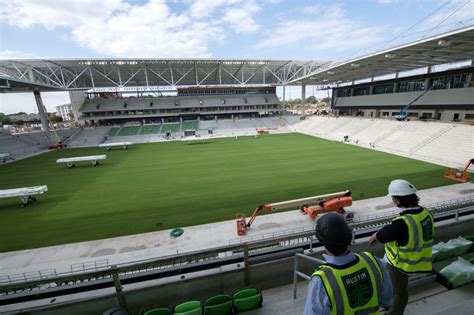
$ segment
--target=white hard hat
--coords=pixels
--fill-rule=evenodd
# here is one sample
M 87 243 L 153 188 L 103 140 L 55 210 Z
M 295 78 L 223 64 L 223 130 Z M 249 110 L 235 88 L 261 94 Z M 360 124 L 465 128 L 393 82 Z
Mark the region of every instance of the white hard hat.
M 414 185 L 409 182 L 405 180 L 399 179 L 391 181 L 391 182 L 388 188 L 388 195 L 393 197 L 394 196 L 405 196 L 415 194 L 417 190 Z

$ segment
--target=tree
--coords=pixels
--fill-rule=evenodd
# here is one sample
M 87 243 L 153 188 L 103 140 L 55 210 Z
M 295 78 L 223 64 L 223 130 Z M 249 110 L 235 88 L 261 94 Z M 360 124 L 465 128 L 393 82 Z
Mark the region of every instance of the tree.
M 0 124 L 2 124 L 6 125 L 11 124 L 11 119 L 5 114 L 1 112 L 0 113 Z
M 306 103 L 308 103 L 312 104 L 317 103 L 317 100 L 315 96 L 310 96 L 306 98 Z
M 16 125 L 20 126 L 25 124 L 25 120 L 24 122 L 22 119 L 18 119 L 20 120 L 16 120 L 15 122 L 12 122 Z
M 51 117 L 51 121 L 55 123 L 58 123 L 63 121 L 62 117 L 60 116 L 54 115 Z
M 324 103 L 330 104 L 331 102 L 331 98 L 330 97 L 326 97 L 322 99 L 321 102 L 326 102 Z

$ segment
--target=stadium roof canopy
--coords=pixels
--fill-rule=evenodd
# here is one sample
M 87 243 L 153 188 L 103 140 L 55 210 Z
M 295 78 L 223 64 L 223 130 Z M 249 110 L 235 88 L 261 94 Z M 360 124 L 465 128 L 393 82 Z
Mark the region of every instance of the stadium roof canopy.
M 175 59 L 40 59 L 0 60 L 0 92 L 24 92 L 36 89 L 43 91 L 72 90 L 87 90 L 96 88 L 126 88 L 141 87 L 152 88 L 164 86 L 178 87 L 184 86 L 257 85 L 331 85 L 422 68 L 437 65 L 474 59 L 474 25 L 384 50 L 343 62 L 322 61 L 268 60 L 247 60 Z
M 415 41 L 410 43 L 380 51 L 336 64 L 322 69 L 318 69 L 312 73 L 299 77 L 288 83 L 292 84 L 297 82 L 312 85 L 329 85 L 360 80 L 433 66 L 469 60 L 474 60 L 474 26 L 469 26 L 463 28 Z
M 55 90 L 80 90 L 98 88 L 153 87 L 164 86 L 208 86 L 231 85 L 282 85 L 297 78 L 321 68 L 329 66 L 332 62 L 316 61 L 267 60 L 221 60 L 199 59 L 195 60 L 187 59 L 66 59 L 31 59 L 27 60 L 0 60 L 0 90 L 7 92 L 19 92 L 36 88 L 42 91 Z

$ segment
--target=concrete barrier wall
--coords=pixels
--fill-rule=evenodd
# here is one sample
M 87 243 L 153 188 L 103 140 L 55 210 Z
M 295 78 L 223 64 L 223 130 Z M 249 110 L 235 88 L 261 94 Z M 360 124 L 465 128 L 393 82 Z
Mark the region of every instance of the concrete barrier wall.
M 170 306 L 189 300 L 204 300 L 216 294 L 231 294 L 246 287 L 254 287 L 262 290 L 290 284 L 293 280 L 294 257 L 252 265 L 247 272 L 248 285 L 246 285 L 246 273 L 242 264 L 225 267 L 215 270 L 202 272 L 185 276 L 189 279 L 181 280 L 178 276 L 167 280 L 167 284 L 162 280 L 151 281 L 142 285 L 146 285 L 149 287 L 139 289 L 134 285 L 124 286 L 125 297 L 130 314 L 137 314 L 156 307 Z M 29 312 L 26 314 L 48 314 L 52 315 L 67 314 L 71 315 L 82 314 L 100 314 L 110 308 L 118 306 L 118 302 L 113 289 L 101 291 L 102 297 L 90 298 L 80 297 L 84 300 L 71 302 L 67 304 Z M 474 215 L 459 222 L 450 219 L 436 228 L 435 237 L 435 242 L 445 241 L 459 236 L 472 234 L 472 225 L 474 221 Z M 379 244 L 369 249 L 367 245 L 367 237 L 359 240 L 352 247 L 353 251 L 370 251 L 379 257 L 383 256 L 384 250 L 383 245 Z M 311 274 L 315 268 L 314 264 L 301 259 L 299 270 L 307 274 Z M 320 248 L 311 255 L 321 259 L 322 248 Z

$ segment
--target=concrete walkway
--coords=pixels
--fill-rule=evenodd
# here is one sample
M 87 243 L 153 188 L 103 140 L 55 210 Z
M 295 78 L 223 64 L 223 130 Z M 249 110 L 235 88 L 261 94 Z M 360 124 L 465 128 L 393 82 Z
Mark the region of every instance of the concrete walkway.
M 177 238 L 171 238 L 168 230 L 93 241 L 84 242 L 34 249 L 3 253 L 0 254 L 0 276 L 12 275 L 27 272 L 55 269 L 57 273 L 68 272 L 73 264 L 94 262 L 107 259 L 109 264 L 115 264 L 142 260 L 227 245 L 236 242 L 239 238 L 236 233 L 236 225 L 234 220 L 219 222 L 189 227 L 185 228 L 184 234 Z M 245 238 L 251 238 L 290 230 L 296 228 L 309 228 L 314 227 L 314 222 L 297 210 L 267 215 L 258 217 Z M 466 183 L 418 191 L 422 204 L 427 204 L 465 197 L 474 197 L 474 184 Z M 389 197 L 380 197 L 355 202 L 348 210 L 353 211 L 357 217 L 386 212 L 395 210 Z

